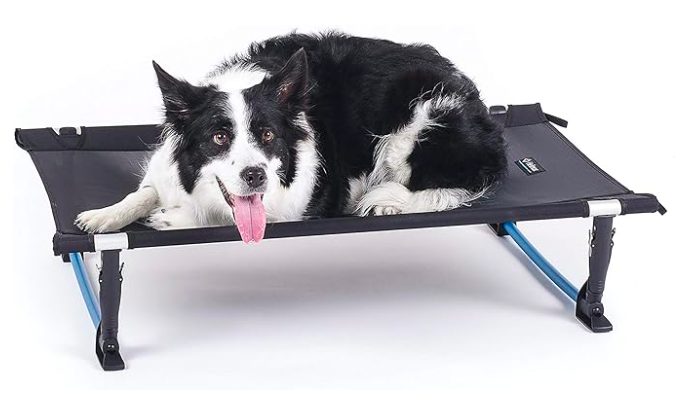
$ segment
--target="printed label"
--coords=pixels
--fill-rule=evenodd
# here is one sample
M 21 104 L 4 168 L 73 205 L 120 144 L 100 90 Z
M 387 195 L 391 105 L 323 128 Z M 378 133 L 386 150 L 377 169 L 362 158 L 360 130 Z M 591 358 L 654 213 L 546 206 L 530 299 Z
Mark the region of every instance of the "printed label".
M 538 173 L 545 172 L 545 170 L 534 158 L 530 157 L 526 157 L 519 160 L 514 161 L 520 169 L 527 175 L 533 175 Z

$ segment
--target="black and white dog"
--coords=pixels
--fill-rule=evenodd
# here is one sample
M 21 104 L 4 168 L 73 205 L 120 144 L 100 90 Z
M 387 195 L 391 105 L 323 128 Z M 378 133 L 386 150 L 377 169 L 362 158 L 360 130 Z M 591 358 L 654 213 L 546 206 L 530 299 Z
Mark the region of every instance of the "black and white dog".
M 156 230 L 235 224 L 245 242 L 262 240 L 267 222 L 299 220 L 314 217 L 440 211 L 456 208 L 482 196 L 504 173 L 506 162 L 501 129 L 491 120 L 473 82 L 429 45 L 403 45 L 387 41 L 331 33 L 320 35 L 291 34 L 251 45 L 246 54 L 234 56 L 208 75 L 205 81 L 196 85 L 174 78 L 154 63 L 165 108 L 163 142 L 150 159 L 139 189 L 110 207 L 82 212 L 75 224 L 87 232 L 112 232 L 140 219 Z

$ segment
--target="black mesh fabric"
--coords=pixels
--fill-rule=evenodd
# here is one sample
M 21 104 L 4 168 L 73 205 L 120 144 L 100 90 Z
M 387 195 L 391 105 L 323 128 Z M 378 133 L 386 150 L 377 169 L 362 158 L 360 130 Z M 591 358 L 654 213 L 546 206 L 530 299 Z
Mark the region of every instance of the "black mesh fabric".
M 584 200 L 615 197 L 620 199 L 627 213 L 656 211 L 661 208 L 653 195 L 633 193 L 598 167 L 584 155 L 547 120 L 539 105 L 508 106 L 507 112 L 498 112 L 493 116 L 505 125 L 504 136 L 508 145 L 508 175 L 501 185 L 486 198 L 469 207 L 433 214 L 408 214 L 384 217 L 350 217 L 334 222 L 330 219 L 305 221 L 269 226 L 267 237 L 408 228 L 534 219 L 588 216 Z M 74 218 L 81 211 L 113 204 L 135 189 L 141 178 L 144 163 L 157 143 L 160 130 L 156 125 L 81 128 L 81 133 L 63 129 L 61 136 L 51 129 L 16 130 L 16 138 L 18 145 L 29 152 L 47 191 L 59 237 L 86 235 L 73 225 Z M 159 246 L 166 244 L 163 238 L 175 237 L 173 244 L 180 242 L 228 241 L 238 239 L 238 234 L 233 227 L 187 230 L 175 233 L 147 231 L 146 227 L 137 224 L 127 227 L 125 231 L 138 232 L 145 246 L 153 246 L 157 237 Z M 527 158 L 541 166 L 542 172 L 528 174 L 516 162 Z M 223 239 L 203 232 L 208 230 L 221 230 Z M 202 241 L 199 231 L 207 238 Z

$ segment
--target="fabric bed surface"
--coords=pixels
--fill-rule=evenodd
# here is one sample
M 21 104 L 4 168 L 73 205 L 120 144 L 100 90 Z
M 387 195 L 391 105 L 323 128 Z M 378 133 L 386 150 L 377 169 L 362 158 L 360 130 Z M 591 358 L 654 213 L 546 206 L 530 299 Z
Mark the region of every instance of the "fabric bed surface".
M 59 136 L 51 129 L 16 130 L 17 143 L 29 152 L 45 186 L 51 205 L 58 233 L 85 235 L 72 222 L 80 211 L 112 205 L 136 188 L 142 176 L 144 164 L 158 140 L 159 128 L 151 125 L 135 126 L 81 128 L 80 134 L 71 129 L 64 129 Z M 475 203 L 470 207 L 448 211 L 451 218 L 456 212 L 468 213 L 477 209 L 486 213 L 495 210 L 514 210 L 582 199 L 631 195 L 630 191 L 599 168 L 579 151 L 549 122 L 537 105 L 510 106 L 507 112 L 493 116 L 506 125 L 504 136 L 508 145 L 508 173 L 503 183 L 492 191 L 490 197 Z M 412 219 L 416 215 L 388 216 L 397 223 L 400 218 Z M 142 225 L 132 225 L 125 230 L 146 230 Z M 296 224 L 304 224 L 312 221 L 303 221 Z

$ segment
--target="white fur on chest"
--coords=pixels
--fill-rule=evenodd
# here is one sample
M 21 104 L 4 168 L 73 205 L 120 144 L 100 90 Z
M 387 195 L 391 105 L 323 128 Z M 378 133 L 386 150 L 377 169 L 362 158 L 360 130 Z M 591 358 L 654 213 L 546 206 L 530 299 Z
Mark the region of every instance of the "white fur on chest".
M 283 186 L 278 178 L 276 183 L 268 189 L 263 199 L 268 219 L 273 222 L 280 221 L 293 221 L 302 219 L 312 196 L 316 184 L 320 162 L 314 138 L 311 136 L 296 145 L 297 151 L 297 157 L 295 177 L 289 186 Z

